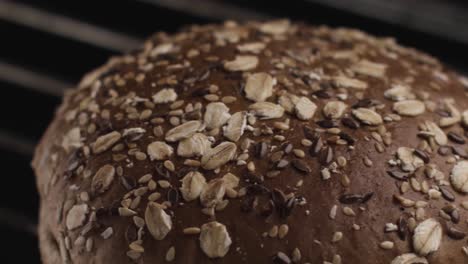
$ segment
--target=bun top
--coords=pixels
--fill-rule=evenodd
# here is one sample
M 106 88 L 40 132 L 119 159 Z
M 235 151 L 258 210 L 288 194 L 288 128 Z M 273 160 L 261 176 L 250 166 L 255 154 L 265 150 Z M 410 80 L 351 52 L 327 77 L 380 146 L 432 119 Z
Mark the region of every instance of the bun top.
M 232 263 L 444 263 L 461 263 L 468 260 L 468 249 L 465 239 L 468 203 L 468 173 L 467 134 L 468 120 L 467 79 L 449 70 L 432 57 L 398 45 L 391 38 L 375 38 L 357 30 L 315 27 L 279 20 L 257 23 L 193 26 L 173 35 L 158 33 L 145 43 L 143 49 L 111 60 L 104 66 L 87 75 L 75 90 L 68 94 L 37 150 L 33 163 L 38 176 L 38 187 L 42 198 L 41 219 L 41 251 L 46 262 L 50 248 L 43 232 L 58 240 L 62 261 L 77 263 L 161 263 L 165 261 L 177 263 Z

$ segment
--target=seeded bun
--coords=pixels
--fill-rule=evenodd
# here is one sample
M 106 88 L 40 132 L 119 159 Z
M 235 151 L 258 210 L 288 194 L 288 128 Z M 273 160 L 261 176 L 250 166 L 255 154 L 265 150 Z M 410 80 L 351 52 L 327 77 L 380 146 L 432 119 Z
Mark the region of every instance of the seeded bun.
M 33 161 L 41 201 L 39 233 L 43 263 L 291 263 L 430 264 L 463 263 L 468 262 L 467 232 L 468 186 L 467 136 L 468 118 L 467 79 L 450 70 L 428 55 L 397 45 L 392 38 L 377 38 L 356 30 L 315 27 L 279 20 L 261 23 L 192 26 L 174 35 L 159 33 L 146 42 L 142 49 L 110 60 L 107 64 L 87 75 L 75 90 L 68 93 L 38 147 Z

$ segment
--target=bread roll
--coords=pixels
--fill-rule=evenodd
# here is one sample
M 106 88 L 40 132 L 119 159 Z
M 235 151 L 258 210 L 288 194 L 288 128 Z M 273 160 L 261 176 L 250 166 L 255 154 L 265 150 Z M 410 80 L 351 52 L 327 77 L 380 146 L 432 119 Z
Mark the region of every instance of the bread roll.
M 240 24 L 228 21 L 222 25 L 193 26 L 173 35 L 158 32 L 140 50 L 110 59 L 107 64 L 85 76 L 77 88 L 68 93 L 37 148 L 33 162 L 41 201 L 39 233 L 43 263 L 227 263 L 358 263 L 363 264 L 464 263 L 468 261 L 467 227 L 468 191 L 467 131 L 468 123 L 468 81 L 430 56 L 399 45 L 392 38 L 377 38 L 353 29 L 318 27 L 278 20 Z

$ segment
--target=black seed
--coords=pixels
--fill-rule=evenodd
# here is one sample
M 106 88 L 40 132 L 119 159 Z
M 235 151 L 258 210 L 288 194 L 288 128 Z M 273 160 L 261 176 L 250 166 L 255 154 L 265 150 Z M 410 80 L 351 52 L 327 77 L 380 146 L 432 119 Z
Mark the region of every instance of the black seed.
M 254 153 L 256 158 L 260 159 L 264 158 L 268 152 L 268 144 L 265 142 L 258 142 L 255 146 Z
M 325 166 L 330 164 L 332 162 L 334 154 L 333 153 L 333 149 L 329 146 L 322 149 L 319 154 L 318 159 L 321 165 Z
M 280 190 L 275 188 L 271 193 L 271 198 L 275 205 L 276 207 L 278 204 L 283 205 L 285 204 L 286 200 L 285 194 Z
M 367 202 L 373 197 L 374 193 L 375 192 L 371 192 L 364 194 L 363 198 L 361 202 L 361 203 L 365 203 Z
M 207 70 L 206 70 L 199 75 L 198 80 L 201 81 L 205 80 L 206 79 L 210 76 L 210 69 L 209 69 Z
M 464 158 L 468 158 L 468 155 L 466 150 L 461 146 L 452 146 L 453 155 L 454 154 Z
M 319 136 L 312 144 L 309 151 L 310 155 L 314 157 L 318 155 L 323 146 L 323 141 L 321 137 Z
M 268 200 L 270 201 L 267 203 L 261 208 L 260 215 L 264 217 L 269 217 L 273 212 L 274 208 L 274 204 L 272 200 Z
M 435 113 L 436 113 L 442 117 L 451 117 L 451 116 L 450 112 L 440 109 L 436 110 Z
M 459 211 L 455 209 L 455 210 L 452 211 L 450 215 L 451 217 L 452 222 L 457 223 L 461 222 L 460 221 L 460 218 Z
M 255 205 L 256 197 L 256 196 L 251 195 L 247 195 L 242 201 L 241 207 L 241 211 L 247 213 L 252 211 Z
M 105 217 L 110 215 L 110 211 L 109 208 L 101 207 L 96 210 L 96 216 L 98 219 L 101 218 Z
M 452 131 L 449 131 L 447 135 L 450 140 L 456 143 L 461 144 L 465 144 L 466 141 L 465 140 L 462 136 Z
M 292 164 L 294 168 L 303 173 L 310 173 L 311 171 L 310 167 L 309 167 L 305 161 L 297 159 L 295 159 L 291 161 L 291 165 Z
M 360 100 L 351 107 L 354 108 L 367 108 L 373 106 L 378 105 L 381 103 L 377 100 L 366 98 Z
M 291 213 L 296 204 L 296 198 L 294 197 L 289 198 L 286 202 L 284 216 L 282 217 L 286 217 L 290 216 Z
M 305 126 L 303 127 L 304 137 L 306 138 L 313 141 L 321 135 L 317 132 L 316 132 L 311 128 L 307 126 Z
M 386 172 L 392 177 L 398 180 L 402 181 L 406 181 L 408 179 L 408 175 L 407 174 L 400 171 L 395 171 L 397 170 L 390 171 L 390 170 Z
M 276 211 L 278 214 L 280 218 L 284 218 L 288 217 L 291 213 L 292 210 L 295 205 L 295 199 L 296 198 L 292 197 L 288 199 L 286 197 L 282 191 L 277 189 L 274 189 L 271 193 L 271 199 L 273 202 L 275 206 Z
M 187 120 L 200 120 L 202 118 L 202 114 L 200 110 L 201 109 L 197 109 L 192 111 L 184 113 L 184 118 Z
M 346 204 L 365 203 L 371 199 L 374 193 L 372 192 L 370 192 L 363 195 L 359 194 L 345 194 L 341 195 L 339 199 L 340 203 L 345 204 Z
M 447 214 L 450 215 L 455 209 L 456 208 L 452 205 L 446 205 L 448 206 L 444 206 L 441 210 Z
M 268 188 L 261 184 L 251 184 L 246 187 L 247 193 L 247 194 L 252 195 L 266 194 L 270 193 L 270 190 Z
M 341 195 L 339 198 L 340 203 L 345 204 L 351 204 L 360 203 L 360 202 L 362 199 L 362 195 L 356 194 L 343 194 L 345 195 Z
M 120 177 L 120 182 L 123 187 L 127 190 L 129 191 L 135 188 L 136 184 L 136 181 L 132 178 L 128 178 L 121 176 Z
M 408 224 L 406 219 L 404 216 L 400 216 L 400 217 L 397 223 L 398 228 L 398 232 L 397 232 L 400 239 L 404 241 L 406 240 L 406 237 L 408 229 Z
M 355 145 L 353 144 L 357 141 L 348 134 L 344 132 L 340 132 L 339 134 L 340 138 L 344 140 L 350 145 Z
M 338 123 L 336 121 L 330 120 L 321 120 L 316 122 L 320 127 L 325 128 L 331 128 L 338 127 Z
M 157 174 L 158 175 L 163 177 L 167 179 L 169 179 L 171 175 L 169 170 L 164 167 L 163 163 L 157 163 L 155 166 L 155 170 Z
M 425 162 L 423 163 L 429 163 L 430 159 L 429 155 L 424 151 L 417 149 L 415 149 L 414 152 L 414 154 L 420 158 Z
M 204 88 L 199 88 L 193 91 L 191 94 L 192 97 L 201 97 L 206 95 L 210 93 L 209 88 L 203 87 Z
M 466 234 L 463 232 L 453 227 L 451 227 L 447 229 L 447 233 L 449 237 L 456 240 L 460 240 L 465 238 Z
M 327 99 L 331 98 L 331 94 L 328 91 L 324 90 L 319 90 L 315 92 L 312 94 L 318 97 L 318 98 Z
M 167 200 L 172 203 L 170 204 L 173 206 L 177 206 L 179 201 L 179 194 L 178 190 L 174 188 L 170 188 L 168 192 L 167 193 Z
M 442 195 L 446 200 L 450 201 L 454 201 L 455 199 L 455 197 L 452 192 L 449 191 L 447 187 L 443 186 L 439 186 L 440 192 L 441 190 Z
M 245 180 L 252 184 L 262 184 L 264 180 L 263 177 L 264 176 L 258 176 L 254 174 L 249 171 L 246 171 L 243 175 L 245 178 Z
M 342 118 L 341 121 L 343 124 L 345 126 L 352 129 L 356 129 L 360 126 L 358 122 L 351 118 L 345 117 L 346 118 Z
M 135 225 L 128 225 L 128 226 L 125 233 L 125 238 L 126 240 L 129 244 L 137 240 L 138 236 L 137 231 L 138 233 L 138 231 Z
M 441 146 L 440 148 L 439 146 L 438 152 L 440 155 L 445 156 L 449 154 L 451 149 L 450 147 L 446 146 Z

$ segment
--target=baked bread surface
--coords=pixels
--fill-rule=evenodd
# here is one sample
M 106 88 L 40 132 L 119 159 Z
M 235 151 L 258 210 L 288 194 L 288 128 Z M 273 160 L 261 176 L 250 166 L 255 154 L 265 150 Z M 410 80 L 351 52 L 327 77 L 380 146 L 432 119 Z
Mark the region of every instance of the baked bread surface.
M 222 25 L 191 26 L 173 35 L 157 33 L 135 52 L 110 59 L 107 64 L 85 76 L 77 88 L 68 93 L 37 148 L 33 162 L 41 201 L 39 231 L 41 255 L 44 263 L 343 263 L 428 263 L 435 264 L 468 262 L 468 251 L 465 234 L 467 228 L 468 190 L 467 132 L 468 122 L 468 80 L 452 71 L 430 56 L 399 45 L 392 38 L 377 38 L 356 30 L 293 23 L 287 20 L 241 23 L 227 22 Z

